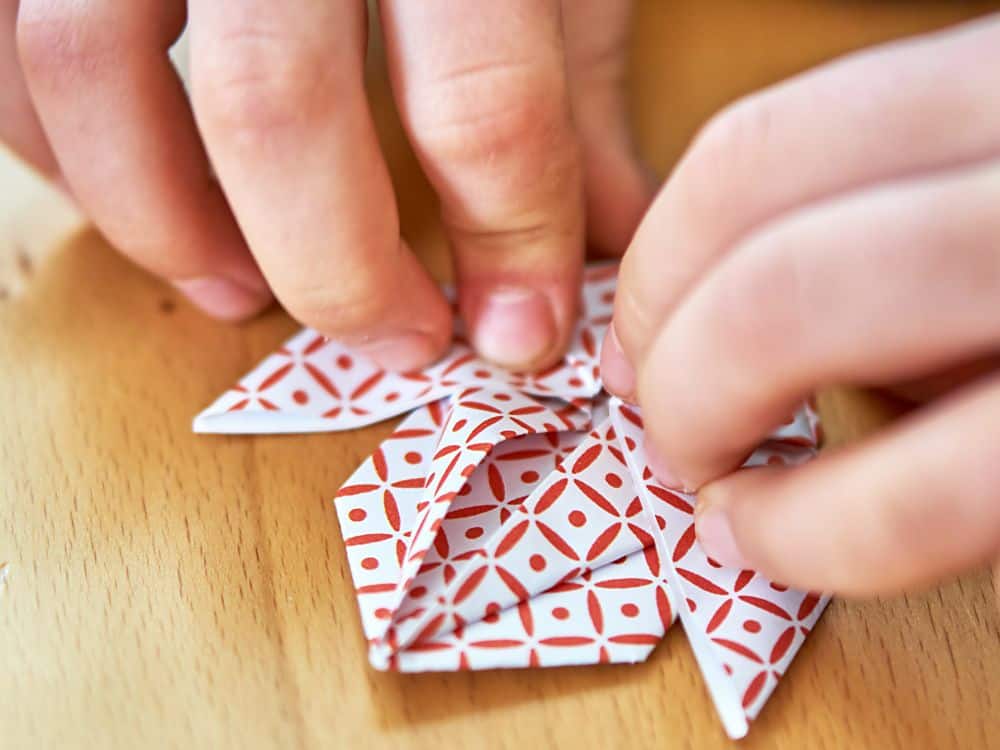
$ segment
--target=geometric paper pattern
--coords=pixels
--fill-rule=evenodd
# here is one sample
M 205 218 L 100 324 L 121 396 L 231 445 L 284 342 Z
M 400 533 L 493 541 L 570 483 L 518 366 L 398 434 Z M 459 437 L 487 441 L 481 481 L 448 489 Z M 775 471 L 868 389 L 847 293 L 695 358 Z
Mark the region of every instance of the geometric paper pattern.
M 299 333 L 195 419 L 196 431 L 250 433 L 346 430 L 408 413 L 395 431 L 345 483 L 335 501 L 371 661 L 376 668 L 404 671 L 510 668 L 643 661 L 675 620 L 680 618 L 728 734 L 739 738 L 757 715 L 825 607 L 828 597 L 788 589 L 753 572 L 724 568 L 703 554 L 693 531 L 693 497 L 660 486 L 645 463 L 641 412 L 601 391 L 597 347 L 611 317 L 616 267 L 605 265 L 586 269 L 581 318 L 565 359 L 550 370 L 530 376 L 512 374 L 479 360 L 459 336 L 446 358 L 421 373 L 393 374 L 308 330 Z M 806 461 L 816 452 L 817 426 L 814 413 L 805 407 L 753 454 L 747 464 Z

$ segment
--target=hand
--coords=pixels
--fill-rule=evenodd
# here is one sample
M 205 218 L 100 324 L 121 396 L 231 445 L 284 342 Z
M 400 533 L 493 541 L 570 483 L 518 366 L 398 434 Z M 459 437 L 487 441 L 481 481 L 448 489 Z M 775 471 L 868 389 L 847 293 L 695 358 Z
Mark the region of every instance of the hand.
M 367 27 L 365 0 L 266 2 L 259 0 L 19 0 L 0 0 L 0 137 L 50 177 L 64 182 L 109 240 L 137 263 L 170 280 L 206 311 L 220 318 L 243 319 L 270 304 L 272 291 L 298 319 L 396 369 L 417 368 L 438 356 L 451 339 L 451 312 L 441 293 L 400 238 L 394 195 L 362 86 Z M 438 196 L 456 260 L 461 309 L 480 353 L 509 368 L 542 367 L 561 355 L 574 321 L 586 223 L 591 245 L 610 254 L 621 253 L 653 192 L 632 150 L 622 88 L 630 5 L 606 0 L 424 1 L 384 0 L 378 4 L 395 96 L 410 138 Z M 193 94 L 190 103 L 166 53 L 189 19 Z
M 623 260 L 613 326 L 603 349 L 603 373 L 609 389 L 640 402 L 656 473 L 666 485 L 700 489 L 696 529 L 707 552 L 722 563 L 759 569 L 774 580 L 805 588 L 857 594 L 898 591 L 974 566 L 1000 554 L 1000 374 L 983 375 L 938 397 L 868 441 L 824 455 L 803 467 L 734 471 L 753 447 L 814 390 L 837 382 L 879 386 L 922 379 L 994 357 L 1000 344 L 1000 82 L 1000 16 L 976 24 L 856 54 L 741 101 L 710 122 L 656 198 Z

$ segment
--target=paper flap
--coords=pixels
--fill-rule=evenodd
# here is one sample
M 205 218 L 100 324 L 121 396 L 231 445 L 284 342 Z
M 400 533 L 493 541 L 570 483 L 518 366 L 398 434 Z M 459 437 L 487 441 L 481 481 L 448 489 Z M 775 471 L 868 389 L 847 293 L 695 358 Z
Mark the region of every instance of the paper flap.
M 646 509 L 659 519 L 657 536 L 659 553 L 670 563 L 667 576 L 681 602 L 679 614 L 716 706 L 730 736 L 737 739 L 745 734 L 749 723 L 760 711 L 825 606 L 828 598 L 810 593 L 798 592 L 765 580 L 759 573 L 724 568 L 704 554 L 694 534 L 694 497 L 666 489 L 655 480 L 645 460 L 641 417 L 637 410 L 614 399 L 611 406 L 613 420 L 624 438 L 632 476 Z M 807 460 L 813 453 L 812 447 L 795 447 L 785 434 L 777 444 L 766 444 L 756 451 L 748 464 Z M 796 422 L 803 428 L 811 421 L 805 418 Z

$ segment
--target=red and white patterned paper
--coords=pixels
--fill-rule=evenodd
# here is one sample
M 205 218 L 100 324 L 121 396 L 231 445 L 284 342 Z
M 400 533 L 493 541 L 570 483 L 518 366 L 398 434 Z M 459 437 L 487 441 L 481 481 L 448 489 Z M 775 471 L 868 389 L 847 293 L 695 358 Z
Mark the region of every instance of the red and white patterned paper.
M 446 357 L 422 372 L 401 374 L 382 370 L 373 363 L 307 328 L 294 336 L 194 419 L 195 432 L 249 434 L 343 431 L 379 422 L 448 396 L 465 387 L 487 384 L 539 397 L 554 396 L 565 401 L 589 400 L 601 391 L 598 373 L 598 345 L 611 318 L 616 266 L 605 264 L 586 269 L 580 319 L 564 361 L 545 371 L 528 375 L 511 373 L 476 357 L 470 347 L 459 337 Z
M 635 485 L 647 513 L 657 516 L 660 531 L 656 539 L 659 554 L 670 561 L 666 575 L 680 603 L 678 613 L 728 734 L 736 738 L 746 734 L 749 720 L 756 717 L 824 609 L 829 597 L 796 591 L 769 581 L 753 571 L 725 568 L 705 555 L 695 536 L 693 512 L 695 497 L 666 489 L 655 480 L 645 460 L 641 415 L 638 410 L 612 399 L 612 422 L 619 431 Z M 802 463 L 812 457 L 816 438 L 815 413 L 805 408 L 751 456 L 746 465 Z
M 410 412 L 396 430 L 340 489 L 335 503 L 354 580 L 371 663 L 378 669 L 416 671 L 551 666 L 644 660 L 679 615 L 728 734 L 743 736 L 826 605 L 826 597 L 788 590 L 752 572 L 726 569 L 705 556 L 693 534 L 693 497 L 665 489 L 655 481 L 644 459 L 641 414 L 601 392 L 596 350 L 611 316 L 615 267 L 587 268 L 580 321 L 568 354 L 559 365 L 532 377 L 512 375 L 482 361 L 460 340 L 445 359 L 420 374 L 391 374 L 308 330 L 298 334 L 194 420 L 196 431 L 233 433 L 296 432 L 351 429 Z M 749 464 L 804 461 L 814 454 L 816 417 L 805 408 L 750 457 Z

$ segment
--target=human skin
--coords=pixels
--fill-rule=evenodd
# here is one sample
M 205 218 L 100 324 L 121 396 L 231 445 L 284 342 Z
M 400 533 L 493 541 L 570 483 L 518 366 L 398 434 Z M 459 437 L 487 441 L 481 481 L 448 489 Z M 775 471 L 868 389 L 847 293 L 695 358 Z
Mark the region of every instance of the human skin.
M 393 89 L 409 138 L 438 196 L 456 264 L 461 310 L 479 353 L 514 370 L 543 367 L 562 353 L 573 319 L 584 244 L 612 257 L 629 245 L 602 367 L 608 388 L 643 406 L 652 460 L 665 484 L 699 490 L 697 529 L 704 545 L 720 561 L 761 569 L 775 579 L 809 588 L 865 595 L 918 586 L 996 557 L 1000 542 L 1000 471 L 991 451 L 1000 430 L 1000 382 L 993 374 L 999 327 L 992 303 L 1000 281 L 1000 107 L 1000 21 L 995 17 L 928 37 L 865 51 L 752 96 L 716 116 L 692 146 L 633 235 L 653 192 L 631 145 L 622 89 L 629 5 L 601 0 L 518 0 L 509 3 L 384 0 L 378 4 Z M 253 315 L 278 298 L 295 317 L 396 370 L 418 367 L 436 358 L 450 339 L 450 309 L 399 235 L 394 197 L 366 103 L 362 75 L 367 20 L 363 1 L 265 3 L 258 0 L 90 0 L 0 0 L 0 138 L 71 194 L 114 245 L 139 264 L 173 283 L 210 314 L 233 321 Z M 868 440 L 798 468 L 735 471 L 744 455 L 810 393 L 833 382 L 875 385 L 917 396 L 922 408 Z M 165 54 L 186 23 L 191 27 L 192 97 L 188 100 Z
M 368 33 L 365 0 L 270 2 L 251 0 L 0 0 L 0 139 L 69 191 L 111 243 L 140 265 L 170 281 L 212 316 L 235 320 L 251 316 L 278 299 L 299 320 L 364 352 L 388 368 L 405 370 L 431 363 L 451 341 L 450 306 L 400 236 L 395 198 L 365 96 L 363 70 Z M 411 142 L 438 197 L 455 261 L 460 304 L 473 343 L 482 355 L 513 370 L 542 368 L 561 356 L 573 325 L 585 244 L 606 255 L 621 255 L 655 189 L 633 150 L 623 92 L 630 5 L 626 0 L 514 0 L 500 4 L 483 0 L 383 0 L 375 5 L 382 26 L 395 99 Z M 192 96 L 187 96 L 166 52 L 188 24 Z
M 695 527 L 705 549 L 720 562 L 761 570 L 778 581 L 810 589 L 865 596 L 917 587 L 995 559 L 1000 551 L 1000 379 L 994 367 L 1000 336 L 1000 105 L 1000 15 L 962 27 L 853 54 L 739 101 L 709 122 L 658 194 L 623 259 L 613 321 L 602 355 L 602 374 L 609 389 L 642 405 L 651 461 L 661 482 L 699 492 Z M 918 396 L 923 405 L 872 437 L 799 467 L 736 470 L 746 454 L 811 393 L 832 383 L 887 387 Z

